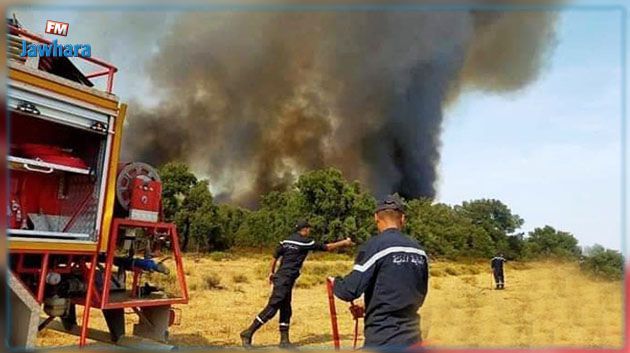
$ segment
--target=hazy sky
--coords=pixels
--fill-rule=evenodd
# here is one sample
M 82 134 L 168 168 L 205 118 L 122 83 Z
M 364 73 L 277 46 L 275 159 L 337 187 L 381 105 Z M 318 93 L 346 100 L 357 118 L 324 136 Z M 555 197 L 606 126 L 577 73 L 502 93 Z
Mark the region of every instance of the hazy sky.
M 598 243 L 617 249 L 621 247 L 620 215 L 621 157 L 621 36 L 621 18 L 618 12 L 591 12 L 565 11 L 561 17 L 558 29 L 558 44 L 545 72 L 537 82 L 520 92 L 502 96 L 470 93 L 464 96 L 447 114 L 440 171 L 439 199 L 450 204 L 473 198 L 490 197 L 501 199 L 526 220 L 524 231 L 547 224 L 574 233 L 583 245 Z
M 447 110 L 443 138 L 442 160 L 439 168 L 438 201 L 455 203 L 474 198 L 498 198 L 526 220 L 523 230 L 528 231 L 547 224 L 574 234 L 582 245 L 600 244 L 615 249 L 621 249 L 621 152 L 621 17 L 618 11 L 567 11 L 562 12 L 557 33 L 557 45 L 540 79 L 522 91 L 505 95 L 469 92 Z M 156 12 L 125 15 L 115 12 L 78 14 L 65 11 L 36 11 L 14 10 L 24 25 L 36 32 L 42 32 L 46 18 L 70 22 L 69 43 L 92 43 L 92 54 L 115 63 L 120 69 L 114 90 L 125 100 L 135 99 L 148 104 L 156 102 L 143 71 L 143 66 L 173 15 Z M 132 31 L 133 26 L 143 26 L 150 30 Z M 132 50 L 130 43 L 141 43 Z

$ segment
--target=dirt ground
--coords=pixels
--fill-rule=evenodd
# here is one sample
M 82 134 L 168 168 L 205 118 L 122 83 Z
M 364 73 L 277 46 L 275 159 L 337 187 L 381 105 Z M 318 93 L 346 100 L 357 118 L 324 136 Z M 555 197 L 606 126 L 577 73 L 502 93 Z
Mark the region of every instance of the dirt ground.
M 574 263 L 508 263 L 506 269 L 506 289 L 502 291 L 492 290 L 488 263 L 432 262 L 431 267 L 430 290 L 425 304 L 421 310 L 423 336 L 430 346 L 443 347 L 546 347 L 554 346 L 599 347 L 621 347 L 623 341 L 622 282 L 597 281 L 582 274 Z M 236 346 L 240 345 L 239 334 L 265 305 L 271 288 L 266 281 L 270 256 L 261 255 L 216 253 L 206 256 L 186 256 L 185 265 L 191 299 L 188 305 L 180 306 L 182 312 L 181 325 L 172 327 L 170 332 L 171 342 L 181 347 Z M 352 261 L 348 256 L 332 254 L 312 254 L 307 261 L 294 293 L 291 335 L 293 341 L 300 346 L 326 349 L 332 347 L 332 342 L 325 282 L 326 276 L 345 273 L 351 269 Z M 342 346 L 351 348 L 353 323 L 345 303 L 337 300 Z M 278 343 L 277 316 L 254 336 L 254 345 L 271 347 Z M 75 345 L 78 338 L 46 330 L 39 335 L 38 346 Z M 105 325 L 101 314 L 95 310 L 92 314 L 94 327 L 104 329 Z M 128 315 L 128 333 L 135 319 L 135 315 Z M 167 287 L 172 278 L 164 278 Z

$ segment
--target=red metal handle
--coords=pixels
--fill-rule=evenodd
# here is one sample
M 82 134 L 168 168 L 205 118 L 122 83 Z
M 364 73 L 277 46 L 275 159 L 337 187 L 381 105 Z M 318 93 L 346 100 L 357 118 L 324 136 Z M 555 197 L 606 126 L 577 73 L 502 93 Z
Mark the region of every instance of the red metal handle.
M 335 299 L 333 289 L 333 281 L 330 280 L 330 278 L 327 278 L 327 288 L 329 304 L 331 322 L 332 328 L 332 332 L 334 347 L 336 351 L 340 351 L 340 342 L 338 326 L 337 318 L 337 314 L 335 304 Z

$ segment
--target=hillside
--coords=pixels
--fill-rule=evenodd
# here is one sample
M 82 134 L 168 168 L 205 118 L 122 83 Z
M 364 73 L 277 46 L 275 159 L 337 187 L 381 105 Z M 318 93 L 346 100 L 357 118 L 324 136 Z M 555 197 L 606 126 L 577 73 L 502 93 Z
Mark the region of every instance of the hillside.
M 576 264 L 543 262 L 527 263 L 508 263 L 506 269 L 506 291 L 491 290 L 491 275 L 487 263 L 456 263 L 439 262 L 431 264 L 430 293 L 421 311 L 423 335 L 430 344 L 436 346 L 495 347 L 587 346 L 592 347 L 619 347 L 622 343 L 622 282 L 597 281 L 582 274 Z M 258 255 L 239 255 L 216 253 L 201 257 L 187 256 L 185 265 L 191 294 L 191 304 L 182 307 L 182 324 L 171 329 L 172 342 L 181 346 L 234 346 L 239 344 L 238 334 L 265 305 L 270 288 L 265 281 L 269 257 Z M 326 348 L 331 347 L 330 323 L 324 280 L 327 275 L 344 273 L 351 268 L 351 261 L 347 256 L 330 254 L 316 254 L 308 259 L 294 295 L 292 330 L 292 340 L 299 345 Z M 268 346 L 278 344 L 277 317 L 257 333 L 253 342 L 257 345 Z M 352 320 L 345 304 L 338 300 L 339 322 L 344 346 L 351 347 Z M 76 338 L 46 330 L 38 341 L 40 345 L 76 344 Z M 94 311 L 93 321 L 96 327 L 105 328 L 101 315 Z

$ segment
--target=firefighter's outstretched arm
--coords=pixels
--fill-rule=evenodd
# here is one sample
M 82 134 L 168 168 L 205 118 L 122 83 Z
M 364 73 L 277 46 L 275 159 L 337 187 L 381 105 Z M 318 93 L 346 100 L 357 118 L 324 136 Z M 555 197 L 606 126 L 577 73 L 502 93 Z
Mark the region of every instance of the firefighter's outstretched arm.
M 348 247 L 353 246 L 354 244 L 350 238 L 346 238 L 346 239 L 336 242 L 325 244 L 324 247 L 326 251 L 333 251 L 339 248 Z
M 340 299 L 346 301 L 351 301 L 360 297 L 367 288 L 373 276 L 377 259 L 374 255 L 364 251 L 360 251 L 351 272 L 343 278 L 340 277 L 334 278 L 334 294 Z

